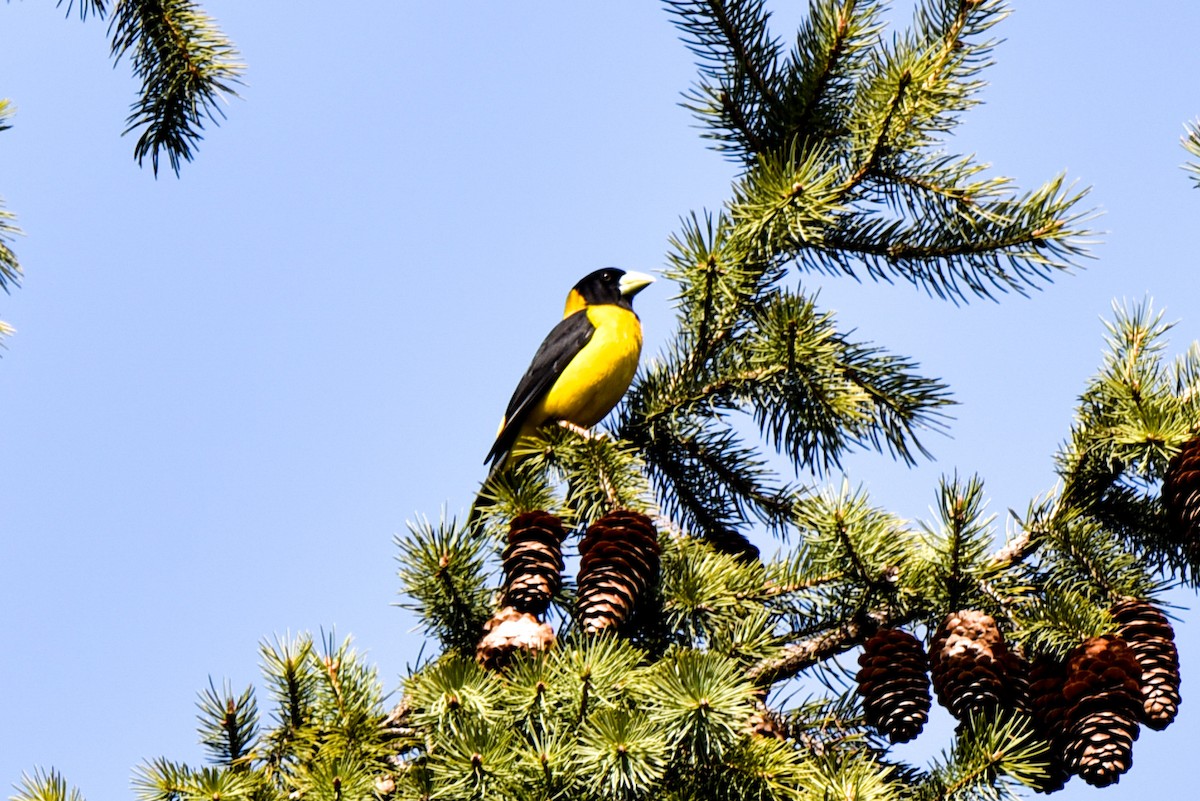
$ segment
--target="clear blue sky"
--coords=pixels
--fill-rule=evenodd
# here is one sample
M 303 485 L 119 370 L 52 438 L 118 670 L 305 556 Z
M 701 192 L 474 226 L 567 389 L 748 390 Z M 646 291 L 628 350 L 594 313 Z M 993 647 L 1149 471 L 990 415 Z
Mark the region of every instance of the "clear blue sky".
M 103 23 L 68 19 L 47 0 L 0 5 L 0 94 L 16 104 L 15 128 L 0 135 L 0 194 L 29 235 L 16 243 L 28 274 L 23 288 L 0 300 L 0 316 L 18 328 L 0 362 L 0 784 L 37 765 L 57 767 L 92 800 L 128 797 L 132 766 L 155 755 L 202 762 L 193 727 L 196 694 L 212 677 L 241 687 L 257 679 L 257 642 L 278 633 L 325 629 L 355 636 L 392 690 L 421 645 L 397 599 L 393 539 L 410 518 L 466 508 L 507 396 L 576 278 L 603 264 L 657 271 L 680 215 L 723 202 L 733 168 L 707 149 L 678 102 L 695 71 L 659 3 L 299 3 L 211 1 L 204 4 L 237 43 L 248 66 L 247 87 L 179 180 L 135 168 L 121 128 L 135 90 L 126 65 L 111 69 Z M 907 472 L 872 454 L 850 460 L 849 476 L 902 515 L 925 518 L 941 472 L 981 473 L 999 515 L 1052 487 L 1051 455 L 1067 433 L 1075 397 L 1098 363 L 1110 299 L 1154 297 L 1174 320 L 1173 352 L 1200 337 L 1200 296 L 1194 276 L 1200 195 L 1180 168 L 1182 123 L 1200 113 L 1199 4 L 1016 0 L 982 99 L 947 148 L 979 156 L 1030 189 L 1062 170 L 1092 190 L 1105 238 L 1089 268 L 1032 296 L 954 309 L 908 288 L 825 281 L 820 298 L 862 337 L 911 356 L 952 385 L 961 404 L 951 437 L 930 440 L 938 461 Z M 1200 661 L 1193 611 L 1180 612 L 1185 699 L 1180 720 L 1164 733 L 1143 732 L 1132 771 L 1104 799 L 1150 799 L 1195 783 L 1190 757 L 1200 733 L 1190 689 Z M 672 326 L 671 287 L 662 281 L 638 297 L 651 357 Z M 781 3 L 777 29 L 786 35 L 797 11 Z M 1096 796 L 1076 780 L 1061 799 Z

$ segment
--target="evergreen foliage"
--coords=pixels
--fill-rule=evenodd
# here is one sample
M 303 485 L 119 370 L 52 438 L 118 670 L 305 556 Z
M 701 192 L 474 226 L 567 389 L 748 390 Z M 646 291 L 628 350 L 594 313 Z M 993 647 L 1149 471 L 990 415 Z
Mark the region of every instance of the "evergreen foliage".
M 148 157 L 153 171 L 157 177 L 160 157 L 165 155 L 171 169 L 178 175 L 184 161 L 192 161 L 207 122 L 217 123 L 225 116 L 219 102 L 225 97 L 238 96 L 235 87 L 244 69 L 233 44 L 195 2 L 188 0 L 79 0 L 78 11 L 81 20 L 109 18 L 112 57 L 116 63 L 127 56 L 142 86 L 128 117 L 124 134 L 141 131 L 133 152 L 140 167 Z M 6 293 L 19 284 L 22 271 L 17 257 L 11 247 L 12 237 L 21 233 L 14 223 L 15 217 L 0 204 L 0 286 Z M 11 111 L 8 100 L 0 99 L 0 132 L 8 128 Z M 0 319 L 0 346 L 13 329 Z M 58 0 L 60 8 L 65 2 L 68 14 L 77 7 L 74 0 Z
M 172 170 L 178 175 L 183 162 L 192 160 L 206 121 L 215 123 L 225 116 L 218 102 L 225 96 L 236 96 L 235 87 L 243 70 L 235 47 L 197 3 L 187 0 L 79 0 L 79 18 L 108 18 L 112 57 L 117 62 L 128 55 L 134 74 L 143 84 L 127 120 L 126 133 L 141 131 L 133 153 L 140 166 L 148 156 L 154 173 L 158 174 L 160 156 L 165 155 Z M 65 0 L 69 14 L 75 7 L 75 0 Z
M 1104 361 L 1086 387 L 1055 463 L 1061 481 L 999 535 L 980 477 L 946 476 L 936 489 L 934 520 L 907 522 L 846 481 L 828 482 L 850 451 L 867 448 L 912 464 L 925 453 L 922 437 L 945 426 L 950 389 L 905 357 L 851 337 L 802 281 L 810 272 L 907 283 L 953 303 L 1028 291 L 1079 265 L 1089 239 L 1081 196 L 1060 176 L 1029 192 L 985 174 L 988 165 L 942 150 L 944 137 L 975 101 L 1005 8 L 998 0 L 923 0 L 906 30 L 886 32 L 879 1 L 814 0 L 793 44 L 775 36 L 763 0 L 667 0 L 667 7 L 699 63 L 700 78 L 685 98 L 717 149 L 741 168 L 725 207 L 684 216 L 666 260 L 677 289 L 678 325 L 664 351 L 642 369 L 607 432 L 586 436 L 554 426 L 520 447 L 513 467 L 487 478 L 474 519 L 415 523 L 398 543 L 406 604 L 438 646 L 428 660 L 411 668 L 389 712 L 374 674 L 348 646 L 302 638 L 262 646 L 271 713 L 260 717 L 254 691 L 211 686 L 200 697 L 200 732 L 212 764 L 198 768 L 157 758 L 139 768 L 135 789 L 144 801 L 196 799 L 727 799 L 843 798 L 864 801 L 998 799 L 1051 784 L 1063 761 L 1061 736 L 1028 715 L 1023 704 L 965 714 L 949 748 L 929 765 L 907 764 L 865 720 L 860 698 L 836 661 L 882 628 L 904 626 L 928 644 L 947 615 L 967 611 L 1021 655 L 1005 665 L 1061 664 L 1085 642 L 1116 640 L 1115 604 L 1154 598 L 1172 579 L 1196 584 L 1196 568 L 1163 510 L 1159 488 L 1172 459 L 1200 430 L 1200 346 L 1166 363 L 1168 326 L 1149 304 L 1115 308 Z M 568 530 L 567 553 L 589 525 L 615 509 L 648 513 L 658 529 L 661 568 L 624 623 L 590 635 L 573 615 L 578 585 L 567 577 L 545 613 L 558 627 L 553 643 L 488 669 L 473 657 L 483 626 L 502 599 L 501 555 L 512 518 L 533 510 L 554 514 Z M 56 773 L 27 777 L 20 800 L 67 797 Z M 779 537 L 785 549 L 764 561 L 745 535 L 763 530 Z M 1087 704 L 1102 708 L 1108 690 L 1092 686 Z
M 1184 165 L 1195 183 L 1200 187 L 1200 121 L 1185 124 L 1185 133 L 1181 139 L 1181 143 L 1193 160 Z
M 11 245 L 14 236 L 20 235 L 21 231 L 15 224 L 15 216 L 4 208 L 2 200 L 0 203 L 0 288 L 7 293 L 14 287 L 19 286 L 22 273 L 21 267 Z M 0 99 L 0 132 L 11 128 L 12 107 L 9 100 Z M 0 319 L 0 344 L 14 329 Z

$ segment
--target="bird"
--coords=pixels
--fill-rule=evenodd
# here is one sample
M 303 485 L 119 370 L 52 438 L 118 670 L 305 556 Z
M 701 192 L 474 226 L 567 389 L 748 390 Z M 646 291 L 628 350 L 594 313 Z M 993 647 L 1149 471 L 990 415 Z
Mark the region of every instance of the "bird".
M 591 428 L 606 416 L 624 396 L 636 372 L 642 345 L 641 321 L 631 307 L 633 297 L 656 280 L 647 274 L 608 267 L 592 272 L 577 282 L 567 295 L 563 317 L 544 339 L 511 397 L 494 442 L 483 462 L 490 465 L 489 478 L 509 464 L 514 446 L 546 424 L 557 423 L 579 431 Z

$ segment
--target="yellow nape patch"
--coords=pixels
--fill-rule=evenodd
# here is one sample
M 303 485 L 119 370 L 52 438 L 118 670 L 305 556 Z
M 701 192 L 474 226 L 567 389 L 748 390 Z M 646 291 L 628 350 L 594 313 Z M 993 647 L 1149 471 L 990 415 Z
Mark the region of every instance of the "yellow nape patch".
M 581 310 L 587 307 L 587 303 L 581 294 L 573 288 L 568 294 L 563 315 L 564 319 Z

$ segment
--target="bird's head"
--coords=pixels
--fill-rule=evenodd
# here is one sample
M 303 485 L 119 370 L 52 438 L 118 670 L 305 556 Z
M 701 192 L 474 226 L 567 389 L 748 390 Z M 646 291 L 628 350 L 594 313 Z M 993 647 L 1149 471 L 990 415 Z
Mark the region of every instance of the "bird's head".
M 629 272 L 609 267 L 592 272 L 579 281 L 572 289 L 568 295 L 564 316 L 568 316 L 575 312 L 588 306 L 611 304 L 632 310 L 632 297 L 654 281 L 654 277 L 638 272 Z

